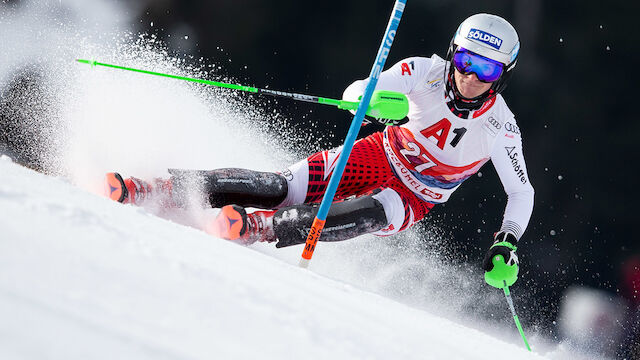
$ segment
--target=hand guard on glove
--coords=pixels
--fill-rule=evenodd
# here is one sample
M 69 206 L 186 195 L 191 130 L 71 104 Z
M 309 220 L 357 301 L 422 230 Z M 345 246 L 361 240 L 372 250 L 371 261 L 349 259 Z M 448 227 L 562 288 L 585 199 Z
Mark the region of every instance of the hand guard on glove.
M 500 232 L 495 235 L 494 243 L 487 252 L 483 261 L 483 267 L 485 271 L 485 280 L 488 284 L 497 288 L 502 288 L 513 285 L 516 282 L 519 268 L 518 258 L 516 254 L 517 246 L 516 248 L 517 240 L 514 235 L 508 232 Z
M 386 119 L 384 119 L 380 118 L 380 119 L 367 116 L 366 116 L 364 120 L 365 123 L 374 123 L 386 126 L 396 126 L 403 125 L 407 123 L 408 123 L 409 119 L 407 118 L 406 117 L 400 120 Z
M 409 120 L 407 116 L 409 111 L 409 103 L 407 98 L 404 94 L 397 92 L 382 90 L 375 90 L 372 95 L 366 115 L 363 120 L 365 124 L 374 123 L 386 126 L 397 126 L 406 124 Z M 350 110 L 352 114 L 356 113 L 355 108 L 354 110 Z M 358 97 L 358 101 L 361 101 L 362 95 Z

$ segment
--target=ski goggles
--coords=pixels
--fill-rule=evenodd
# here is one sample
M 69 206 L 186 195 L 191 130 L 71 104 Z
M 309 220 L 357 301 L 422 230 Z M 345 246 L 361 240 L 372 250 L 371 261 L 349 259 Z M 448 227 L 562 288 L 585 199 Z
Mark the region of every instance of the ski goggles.
M 453 57 L 453 63 L 456 69 L 462 74 L 467 75 L 472 73 L 476 74 L 477 78 L 482 82 L 488 83 L 493 82 L 499 79 L 502 73 L 504 66 L 502 63 L 482 56 L 472 52 L 464 48 L 460 47 L 455 53 Z

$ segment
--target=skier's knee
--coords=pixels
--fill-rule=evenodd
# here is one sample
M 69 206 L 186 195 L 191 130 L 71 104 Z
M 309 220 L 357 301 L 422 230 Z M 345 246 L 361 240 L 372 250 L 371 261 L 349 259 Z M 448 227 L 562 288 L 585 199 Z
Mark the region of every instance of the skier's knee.
M 287 194 L 284 200 L 279 206 L 284 207 L 304 203 L 306 198 L 309 184 L 309 165 L 307 159 L 304 159 L 284 170 L 281 174 L 286 179 L 287 185 Z
M 371 196 L 379 201 L 383 207 L 388 220 L 387 224 L 385 226 L 374 233 L 375 235 L 386 236 L 394 234 L 406 229 L 416 221 L 416 220 L 410 206 L 405 206 L 405 200 L 394 190 L 390 188 L 386 188 L 380 191 Z

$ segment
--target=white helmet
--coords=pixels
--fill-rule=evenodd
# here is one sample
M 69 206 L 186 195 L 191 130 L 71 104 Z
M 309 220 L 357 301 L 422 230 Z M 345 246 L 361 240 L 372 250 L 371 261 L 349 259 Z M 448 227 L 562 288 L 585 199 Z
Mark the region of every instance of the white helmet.
M 457 96 L 461 96 L 457 90 L 453 78 L 453 67 L 451 62 L 455 52 L 461 47 L 477 54 L 504 64 L 503 72 L 499 79 L 495 81 L 490 90 L 486 93 L 473 100 L 483 102 L 503 91 L 517 61 L 520 45 L 518 34 L 512 25 L 504 19 L 495 15 L 482 13 L 470 16 L 461 23 L 451 41 L 447 55 L 447 60 L 450 64 L 448 86 L 452 88 Z

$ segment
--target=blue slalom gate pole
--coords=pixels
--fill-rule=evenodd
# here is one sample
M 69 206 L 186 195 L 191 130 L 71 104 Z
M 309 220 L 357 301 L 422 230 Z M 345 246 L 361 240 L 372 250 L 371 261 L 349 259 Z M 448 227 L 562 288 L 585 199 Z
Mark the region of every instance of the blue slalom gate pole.
M 346 165 L 360 128 L 362 123 L 380 74 L 382 71 L 390 50 L 392 44 L 406 4 L 406 0 L 396 0 L 388 24 L 369 77 L 369 81 L 366 87 L 347 134 L 342 150 L 332 174 L 321 203 L 306 240 L 305 247 L 299 265 L 301 267 L 307 267 L 312 256 L 325 224 L 326 218 L 344 171 Z

